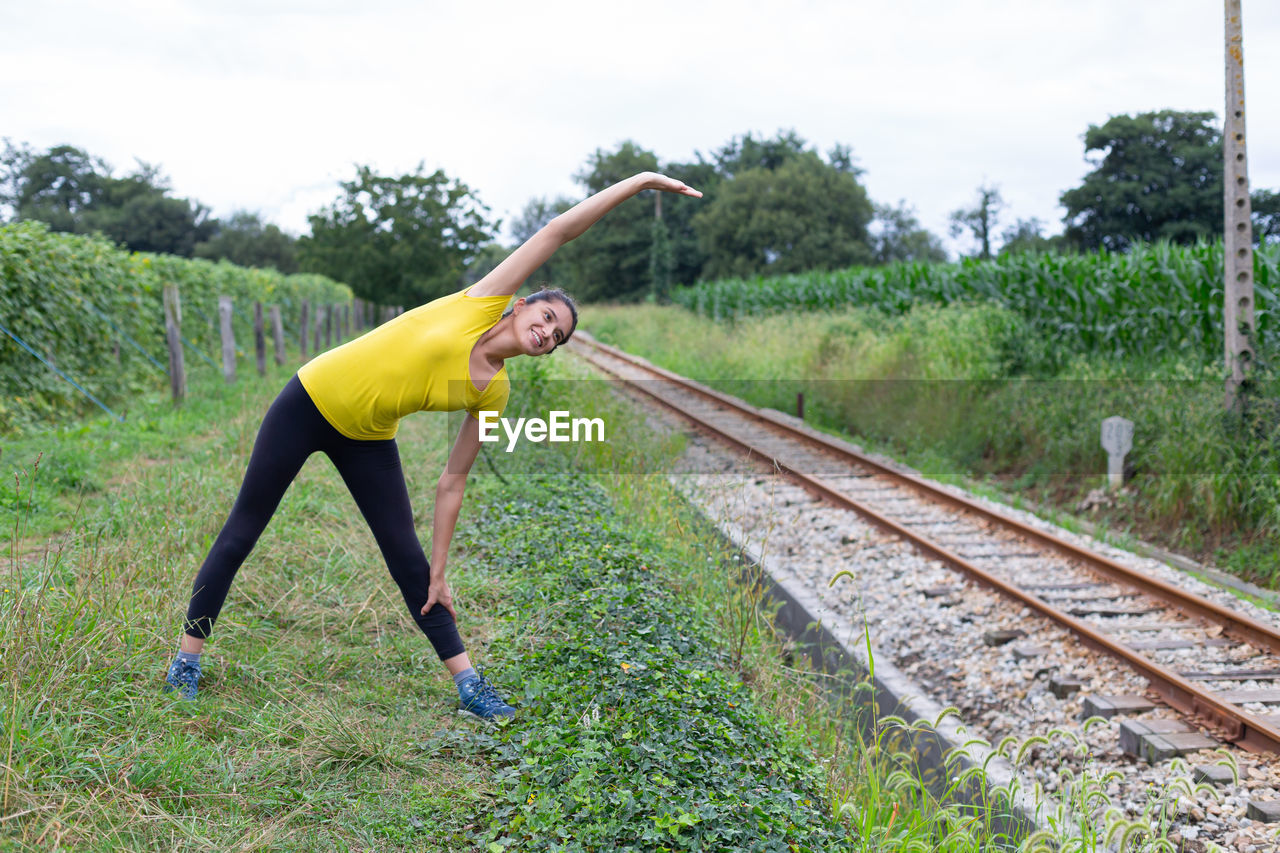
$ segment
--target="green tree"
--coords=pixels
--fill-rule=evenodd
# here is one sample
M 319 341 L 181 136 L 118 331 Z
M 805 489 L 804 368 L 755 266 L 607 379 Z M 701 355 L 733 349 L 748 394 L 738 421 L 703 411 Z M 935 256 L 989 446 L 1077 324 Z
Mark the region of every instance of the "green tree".
M 494 242 L 481 247 L 477 252 L 464 272 L 463 277 L 463 286 L 469 286 L 478 282 L 496 267 L 512 253 L 513 249 Z
M 838 171 L 846 172 L 859 177 L 865 171 L 856 165 L 856 160 L 851 146 L 837 142 L 826 155 L 830 165 Z
M 1256 244 L 1263 245 L 1280 242 L 1280 194 L 1272 190 L 1263 189 L 1252 192 L 1250 198 L 1252 211 L 1253 239 Z
M 553 263 L 558 277 L 571 294 L 586 301 L 639 298 L 651 289 L 650 264 L 653 237 L 652 222 L 655 216 L 654 192 L 646 191 L 614 210 L 577 239 L 560 250 Z M 598 149 L 589 157 L 584 169 L 574 177 L 590 195 L 639 172 L 658 171 L 658 160 L 655 154 L 627 139 L 613 153 Z
M 68 145 L 53 146 L 47 152 L 38 154 L 25 145 L 15 147 L 7 138 L 4 162 L 4 202 L 11 211 L 13 220 L 37 220 L 45 222 L 55 231 L 84 233 L 87 213 L 94 205 L 101 202 L 110 169 L 105 162 L 76 147 Z
M 226 220 L 220 220 L 215 223 L 215 233 L 208 239 L 196 245 L 194 255 L 212 260 L 224 259 L 238 265 L 248 267 L 273 268 L 283 273 L 297 272 L 296 239 L 284 232 L 274 224 L 264 223 L 258 213 L 242 210 L 234 213 Z
M 168 181 L 155 166 L 139 162 L 137 170 L 124 178 L 105 178 L 100 200 L 90 206 L 84 218 L 84 230 L 100 233 L 115 242 L 136 251 L 164 253 L 192 258 L 196 244 L 210 238 L 216 230 L 216 222 L 210 218 L 208 208 L 197 202 L 170 196 Z
M 996 229 L 999 216 L 1005 205 L 997 186 L 983 183 L 978 189 L 976 202 L 973 207 L 957 209 L 949 215 L 951 236 L 956 238 L 967 231 L 977 244 L 975 256 L 984 259 L 990 259 L 992 255 L 992 238 Z
M 672 276 L 674 268 L 674 257 L 668 227 L 662 219 L 656 217 L 651 224 L 651 239 L 649 273 L 650 281 L 650 296 L 656 300 L 663 302 L 668 300 L 672 286 Z
M 3 137 L 3 149 L 0 153 L 0 222 L 8 222 L 16 219 L 17 198 L 22 188 L 23 173 L 35 154 L 27 143 L 15 144 L 11 138 Z
M 731 179 L 745 172 L 757 169 L 775 171 L 791 160 L 806 154 L 808 144 L 792 130 L 780 131 L 774 139 L 758 139 L 750 132 L 734 138 L 713 153 L 712 158 L 719 176 L 724 179 Z M 838 157 L 834 163 L 836 170 L 852 169 L 852 151 L 847 147 L 837 146 L 834 152 Z
M 705 192 L 704 200 L 646 192 L 615 211 L 574 242 L 563 248 L 545 269 L 549 275 L 534 280 L 551 280 L 583 299 L 637 299 L 649 294 L 660 299 L 676 284 L 689 284 L 708 274 L 709 251 L 716 241 L 701 234 L 710 203 L 743 175 L 761 172 L 772 174 L 795 161 L 817 162 L 820 173 L 842 191 L 855 187 L 853 207 L 842 212 L 820 199 L 794 214 L 808 220 L 792 232 L 799 233 L 812 224 L 814 233 L 801 246 L 826 240 L 839 247 L 820 264 L 838 266 L 850 257 L 868 258 L 866 227 L 871 208 L 857 182 L 859 173 L 850 147 L 836 144 L 825 164 L 794 131 L 780 131 L 775 138 L 761 138 L 747 132 L 706 155 L 696 151 L 694 161 L 660 163 L 657 155 L 628 139 L 611 151 L 596 149 L 576 178 L 589 195 L 640 171 L 659 170 Z M 573 204 L 562 198 L 553 203 L 536 198 L 528 204 L 512 229 L 517 240 L 526 239 L 550 218 Z M 784 183 L 794 190 L 809 165 L 787 171 Z M 866 251 L 850 253 L 844 239 L 833 235 L 837 231 L 861 241 Z M 778 236 L 779 245 L 795 241 L 785 234 Z M 788 218 L 771 215 L 777 223 Z
M 940 238 L 921 226 L 913 208 L 904 200 L 900 200 L 896 207 L 885 204 L 874 204 L 875 226 L 872 239 L 875 263 L 902 261 L 938 262 L 947 260 L 947 253 Z
M 1221 134 L 1213 112 L 1163 111 L 1114 116 L 1102 125 L 1090 125 L 1084 137 L 1086 160 L 1094 167 L 1080 186 L 1061 194 L 1068 241 L 1084 249 L 1106 248 L 1124 250 L 1131 242 L 1167 239 L 1181 243 L 1220 236 L 1223 227 Z
M 53 230 L 77 233 L 100 233 L 115 242 L 135 251 L 159 252 L 191 257 L 196 243 L 211 236 L 215 227 L 203 205 L 169 195 L 170 189 L 159 168 L 139 161 L 136 171 L 121 178 L 114 177 L 109 164 L 70 144 L 55 146 L 43 153 L 33 152 L 29 146 L 15 146 L 7 139 L 1 164 L 0 199 L 15 220 L 39 220 L 48 223 Z
M 868 226 L 874 213 L 870 202 L 854 174 L 830 166 L 816 152 L 809 151 L 787 158 L 778 168 L 752 167 L 719 184 L 712 199 L 693 218 L 694 227 L 708 257 L 702 275 L 711 278 L 789 273 L 813 269 L 832 269 L 873 261 Z
M 1061 248 L 1061 237 L 1045 237 L 1044 232 L 1045 224 L 1037 216 L 1026 219 L 1018 218 L 1015 224 L 1002 232 L 1000 255 L 1015 253 L 1039 253 Z
M 665 163 L 661 170 L 703 191 L 706 199 L 714 198 L 721 183 L 753 169 L 775 170 L 791 159 L 805 154 L 808 143 L 793 130 L 779 130 L 774 138 L 759 137 L 750 132 L 734 137 L 707 155 L 696 151 L 694 161 Z M 663 199 L 662 215 L 668 246 L 659 246 L 654 250 L 664 256 L 670 251 L 670 284 L 691 284 L 703 277 L 709 255 L 694 226 L 694 216 L 705 209 L 707 202 L 680 197 Z M 829 156 L 832 166 L 838 170 L 855 171 L 851 147 L 836 145 Z M 653 240 L 661 240 L 655 227 Z M 663 269 L 666 264 L 659 264 L 651 269 Z
M 573 206 L 574 202 L 566 197 L 558 197 L 552 201 L 540 196 L 529 201 L 511 224 L 512 235 L 516 246 L 523 244 L 556 216 Z M 544 285 L 572 288 L 572 283 L 563 280 L 567 274 L 563 259 L 557 254 L 533 272 L 522 286 L 535 287 Z
M 333 204 L 310 216 L 311 234 L 298 239 L 298 262 L 302 270 L 318 272 L 350 285 L 358 297 L 384 304 L 415 305 L 455 291 L 462 285 L 464 272 L 480 248 L 491 240 L 498 224 L 487 219 L 488 210 L 464 183 L 449 179 L 441 169 L 427 175 L 421 162 L 414 172 L 396 177 L 378 175 L 368 166 L 358 166 L 355 179 L 341 184 L 342 194 Z
M 699 243 L 693 224 L 694 217 L 706 203 L 705 198 L 713 197 L 721 178 L 713 164 L 700 157 L 691 163 L 671 162 L 662 165 L 662 171 L 704 192 L 704 200 L 666 194 L 662 198 L 662 224 L 666 234 L 667 247 L 655 247 L 654 240 L 661 239 L 651 224 L 651 251 L 671 258 L 651 269 L 669 269 L 669 286 L 680 284 L 691 284 L 701 277 L 708 256 Z M 662 283 L 654 282 L 654 292 L 666 289 Z

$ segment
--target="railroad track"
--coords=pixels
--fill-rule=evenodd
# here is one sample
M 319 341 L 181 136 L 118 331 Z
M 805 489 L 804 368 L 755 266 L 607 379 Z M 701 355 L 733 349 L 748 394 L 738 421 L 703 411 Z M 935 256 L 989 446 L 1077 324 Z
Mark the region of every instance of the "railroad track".
M 852 511 L 961 573 L 1063 626 L 1086 644 L 1117 659 L 1141 675 L 1167 705 L 1186 715 L 1207 721 L 1228 740 L 1251 752 L 1280 752 L 1280 630 L 1158 579 L 1141 574 L 1106 556 L 992 510 L 975 501 L 888 466 L 819 435 L 796 429 L 784 417 L 759 409 L 641 361 L 579 333 L 577 349 L 592 364 L 691 423 L 698 430 L 766 464 L 824 500 Z M 931 594 L 946 595 L 950 590 L 941 587 Z

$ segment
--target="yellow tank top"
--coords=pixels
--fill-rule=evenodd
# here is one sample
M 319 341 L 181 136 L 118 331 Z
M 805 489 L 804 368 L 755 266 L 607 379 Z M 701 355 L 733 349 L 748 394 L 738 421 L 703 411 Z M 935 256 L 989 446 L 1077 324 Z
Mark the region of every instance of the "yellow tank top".
M 479 337 L 497 322 L 509 302 L 509 296 L 470 297 L 462 290 L 411 310 L 356 339 L 317 356 L 298 371 L 300 381 L 323 416 L 345 437 L 361 440 L 394 439 L 401 417 L 420 410 L 457 411 L 503 410 L 508 399 L 509 383 L 504 366 L 481 391 L 472 383 L 469 368 L 471 352 Z

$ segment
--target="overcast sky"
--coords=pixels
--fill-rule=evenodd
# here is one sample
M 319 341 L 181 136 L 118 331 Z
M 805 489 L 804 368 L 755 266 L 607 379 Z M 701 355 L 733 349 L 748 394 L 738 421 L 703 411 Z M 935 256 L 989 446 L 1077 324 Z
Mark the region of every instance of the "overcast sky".
M 791 0 L 787 2 L 506 2 L 440 3 L 399 0 L 205 0 L 199 3 L 156 0 L 5 0 L 0 7 L 0 135 L 42 149 L 65 142 L 83 147 L 125 173 L 137 158 L 161 167 L 175 194 L 203 201 L 220 217 L 245 207 L 297 234 L 307 230 L 306 215 L 333 200 L 358 163 L 398 175 L 423 162 L 465 182 L 507 223 L 535 196 L 581 195 L 572 178 L 590 153 L 631 138 L 666 161 L 688 160 L 750 130 L 766 136 L 791 128 L 824 153 L 836 142 L 852 145 L 873 200 L 911 203 L 926 226 L 944 235 L 948 211 L 971 202 L 981 181 L 995 182 L 1009 204 L 1003 220 L 1036 216 L 1060 231 L 1059 195 L 1088 172 L 1081 138 L 1087 127 L 1112 115 L 1168 108 L 1223 112 L 1223 3 L 1219 0 Z M 1243 0 L 1251 185 L 1280 189 L 1280 1 Z

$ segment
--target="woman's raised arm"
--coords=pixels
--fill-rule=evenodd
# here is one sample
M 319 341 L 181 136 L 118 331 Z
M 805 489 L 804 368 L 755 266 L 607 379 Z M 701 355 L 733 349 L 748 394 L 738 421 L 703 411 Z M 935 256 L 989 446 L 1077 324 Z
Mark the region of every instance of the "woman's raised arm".
M 703 194 L 680 181 L 653 172 L 644 172 L 619 182 L 593 195 L 553 219 L 518 248 L 493 270 L 470 289 L 469 294 L 476 296 L 512 295 L 529 276 L 552 256 L 560 247 L 579 236 L 618 204 L 643 190 L 652 189 L 700 198 Z

